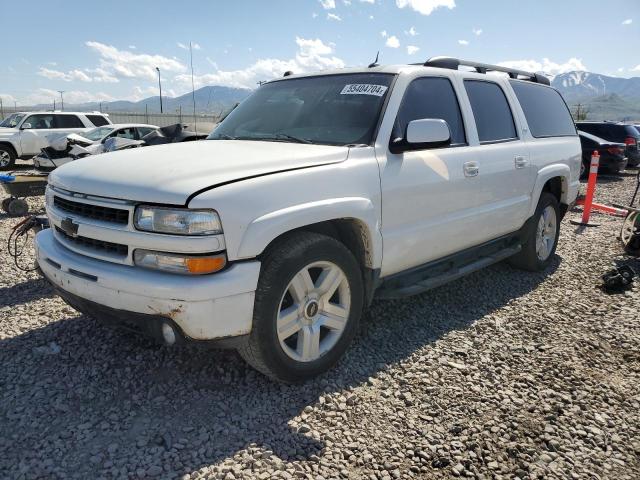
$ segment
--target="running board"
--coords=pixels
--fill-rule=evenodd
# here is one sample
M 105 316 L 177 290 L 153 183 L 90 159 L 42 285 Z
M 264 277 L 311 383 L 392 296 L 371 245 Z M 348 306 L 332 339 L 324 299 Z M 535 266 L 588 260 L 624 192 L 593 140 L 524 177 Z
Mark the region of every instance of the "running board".
M 377 298 L 400 298 L 419 294 L 458 279 L 471 273 L 508 258 L 520 252 L 522 248 L 520 244 L 516 244 L 477 258 L 469 263 L 454 266 L 456 262 L 451 259 L 434 263 L 407 274 L 394 275 L 394 278 L 389 281 L 384 281 L 376 293 Z M 416 274 L 424 277 L 418 281 L 407 283 L 404 277 L 416 280 Z M 442 266 L 447 264 L 452 267 L 442 271 Z

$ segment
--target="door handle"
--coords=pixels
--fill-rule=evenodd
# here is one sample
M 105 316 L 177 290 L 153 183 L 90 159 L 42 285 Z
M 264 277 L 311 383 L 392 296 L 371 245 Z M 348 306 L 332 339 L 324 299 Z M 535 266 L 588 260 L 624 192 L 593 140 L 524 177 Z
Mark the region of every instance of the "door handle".
M 463 164 L 464 174 L 467 177 L 474 177 L 478 175 L 479 171 L 479 169 L 478 162 L 474 161 L 470 161 Z
M 515 156 L 514 160 L 515 168 L 519 169 L 524 168 L 528 165 L 528 161 L 526 157 L 518 155 L 519 156 Z

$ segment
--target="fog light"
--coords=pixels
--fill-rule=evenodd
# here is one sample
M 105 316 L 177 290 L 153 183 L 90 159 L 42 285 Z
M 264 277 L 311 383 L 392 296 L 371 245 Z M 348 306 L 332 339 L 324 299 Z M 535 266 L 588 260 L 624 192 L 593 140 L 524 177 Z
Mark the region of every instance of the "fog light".
M 163 323 L 161 328 L 163 337 L 165 342 L 167 345 L 171 345 L 175 344 L 176 340 L 176 334 L 174 328 L 168 323 Z

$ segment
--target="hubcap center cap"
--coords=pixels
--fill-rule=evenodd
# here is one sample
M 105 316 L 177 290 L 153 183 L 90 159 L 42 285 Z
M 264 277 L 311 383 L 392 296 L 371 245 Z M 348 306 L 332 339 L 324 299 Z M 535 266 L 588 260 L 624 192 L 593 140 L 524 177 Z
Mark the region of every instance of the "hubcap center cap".
M 313 320 L 318 315 L 319 311 L 319 305 L 317 300 L 312 299 L 307 302 L 304 308 L 304 313 L 305 317 L 309 320 Z

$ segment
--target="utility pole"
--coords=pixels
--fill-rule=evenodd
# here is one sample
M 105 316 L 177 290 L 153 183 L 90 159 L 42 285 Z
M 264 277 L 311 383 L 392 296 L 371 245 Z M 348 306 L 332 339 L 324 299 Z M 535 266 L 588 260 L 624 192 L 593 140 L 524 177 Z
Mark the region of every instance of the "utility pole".
M 61 101 L 61 111 L 64 111 L 64 106 L 63 93 L 66 91 L 57 91 L 60 93 Z
M 0 97 L 0 118 L 4 119 L 4 115 L 3 104 L 2 97 Z
M 193 58 L 192 47 L 192 43 L 191 40 L 189 44 L 190 54 L 191 73 L 192 93 L 193 106 L 194 126 L 196 134 L 197 136 L 197 128 L 196 107 L 195 92 L 194 81 Z
M 161 76 L 159 67 L 156 67 L 156 68 L 158 75 L 159 90 L 160 106 L 160 113 L 163 113 L 162 91 L 161 86 Z

